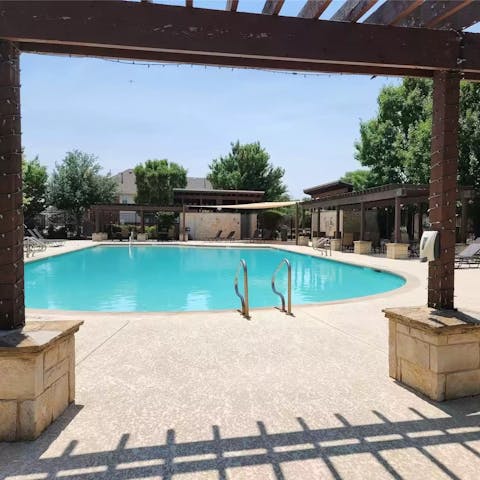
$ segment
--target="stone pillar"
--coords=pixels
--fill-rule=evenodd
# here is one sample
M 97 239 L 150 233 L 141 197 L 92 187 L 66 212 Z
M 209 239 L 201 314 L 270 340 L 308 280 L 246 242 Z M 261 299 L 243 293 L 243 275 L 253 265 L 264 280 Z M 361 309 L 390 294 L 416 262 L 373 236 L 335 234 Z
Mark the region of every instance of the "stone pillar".
M 439 231 L 440 239 L 440 259 L 429 263 L 428 292 L 428 307 L 440 309 L 454 309 L 454 278 L 456 211 L 458 140 L 459 99 L 460 79 L 458 72 L 436 71 L 434 75 L 432 146 L 430 185 L 429 216 L 432 229 Z
M 317 211 L 317 237 L 320 237 L 320 230 L 321 212 L 321 208 L 318 208 Z
M 385 316 L 389 319 L 389 375 L 398 381 L 426 395 L 433 400 L 440 401 L 480 394 L 480 317 L 474 318 L 456 311 L 448 312 L 439 312 L 434 309 L 423 307 L 405 308 L 384 309 Z
M 0 336 L 0 441 L 32 440 L 38 437 L 67 407 L 75 398 L 75 351 L 74 336 L 83 322 L 79 321 L 50 321 L 46 322 L 28 322 L 21 331 L 13 330 Z
M 386 243 L 386 254 L 387 258 L 394 259 L 409 259 L 409 249 L 408 251 L 409 244 L 401 243 Z
M 21 137 L 20 112 L 20 52 L 12 42 L 0 41 L 0 330 L 8 330 L 22 327 L 25 323 L 24 290 L 23 237 Z
M 339 238 L 335 238 L 330 241 L 331 249 L 333 251 L 341 251 L 342 249 L 342 240 Z
M 357 241 L 354 241 L 354 253 L 357 254 L 370 254 L 371 252 L 372 246 L 372 242 L 370 241 L 366 241 L 361 240 Z

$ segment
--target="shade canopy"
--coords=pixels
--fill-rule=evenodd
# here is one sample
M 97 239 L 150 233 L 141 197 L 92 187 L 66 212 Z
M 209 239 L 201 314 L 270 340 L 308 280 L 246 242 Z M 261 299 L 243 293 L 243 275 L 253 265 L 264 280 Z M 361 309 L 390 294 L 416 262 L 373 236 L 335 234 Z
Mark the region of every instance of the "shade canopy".
M 224 209 L 231 209 L 254 210 L 261 210 L 279 208 L 283 207 L 287 207 L 299 203 L 298 201 L 285 201 L 283 202 L 264 202 L 244 204 L 232 205 L 202 205 L 201 208 Z

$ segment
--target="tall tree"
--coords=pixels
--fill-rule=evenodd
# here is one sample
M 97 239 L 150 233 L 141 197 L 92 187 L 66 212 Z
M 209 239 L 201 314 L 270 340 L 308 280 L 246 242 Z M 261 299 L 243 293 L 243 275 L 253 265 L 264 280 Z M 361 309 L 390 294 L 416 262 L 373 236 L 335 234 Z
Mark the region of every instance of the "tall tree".
M 404 79 L 400 85 L 383 87 L 378 98 L 378 111 L 376 118 L 360 123 L 360 140 L 355 144 L 356 152 L 355 157 L 362 165 L 370 168 L 373 185 L 380 185 L 390 183 L 428 183 L 430 174 L 432 116 L 432 84 L 431 80 L 413 79 Z M 480 84 L 462 81 L 460 98 L 459 143 L 459 183 L 465 185 L 472 185 L 480 190 Z
M 29 160 L 24 157 L 22 159 L 23 187 L 23 201 L 24 217 L 27 224 L 34 216 L 43 211 L 46 206 L 47 186 L 48 176 L 46 167 L 41 165 L 37 156 L 33 160 Z
M 207 177 L 215 188 L 222 189 L 251 190 L 261 190 L 265 192 L 265 200 L 270 201 L 279 200 L 285 198 L 286 188 L 283 182 L 284 170 L 279 167 L 275 167 L 269 162 L 270 157 L 266 150 L 258 142 L 241 145 L 238 141 L 231 144 L 231 151 L 227 156 L 214 159 L 209 166 L 210 172 Z
M 353 186 L 354 191 L 361 191 L 374 186 L 374 182 L 372 176 L 371 171 L 367 169 L 357 169 L 357 170 L 346 172 L 340 180 L 349 183 Z
M 144 164 L 140 164 L 135 167 L 134 171 L 136 178 L 137 193 L 136 198 L 136 203 L 155 205 L 171 205 L 173 202 L 173 188 L 185 188 L 187 184 L 187 170 L 181 166 L 174 162 L 170 162 L 165 159 L 160 160 L 155 159 L 153 160 L 147 160 Z
M 109 175 L 104 176 L 100 174 L 102 168 L 96 156 L 75 150 L 68 153 L 61 163 L 56 165 L 49 182 L 49 195 L 50 203 L 60 209 L 65 210 L 73 216 L 75 220 L 77 235 L 80 235 L 80 227 L 84 212 L 94 203 L 109 203 L 114 200 L 117 186 L 115 180 Z

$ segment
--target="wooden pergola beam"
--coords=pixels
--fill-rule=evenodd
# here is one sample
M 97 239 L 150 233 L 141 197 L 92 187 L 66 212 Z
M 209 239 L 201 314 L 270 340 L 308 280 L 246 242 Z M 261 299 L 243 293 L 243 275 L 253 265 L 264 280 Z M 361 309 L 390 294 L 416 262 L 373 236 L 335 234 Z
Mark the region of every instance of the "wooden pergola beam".
M 233 12 L 237 11 L 238 7 L 239 0 L 227 0 L 226 5 L 226 11 L 229 11 Z
M 102 1 L 91 2 L 77 1 L 5 1 L 0 3 L 0 38 L 25 44 L 32 52 L 38 45 L 38 51 L 55 53 L 60 45 L 67 54 L 69 49 L 79 55 L 79 47 L 131 51 L 131 59 L 153 53 L 171 54 L 171 61 L 179 61 L 185 55 L 203 57 L 211 64 L 224 64 L 227 56 L 229 64 L 243 66 L 254 59 L 257 63 L 256 68 L 267 68 L 268 62 L 275 61 L 278 68 L 292 69 L 293 64 L 312 64 L 311 71 L 325 71 L 325 65 L 335 66 L 331 71 L 341 71 L 346 66 L 352 66 L 352 73 L 359 73 L 367 67 L 374 73 L 382 74 L 390 68 L 401 70 L 406 75 L 431 77 L 433 70 L 447 70 L 456 69 L 480 73 L 479 40 L 475 34 L 464 34 L 463 58 L 459 61 L 462 40 L 455 32 L 438 30 L 395 28 L 384 26 L 325 21 L 308 22 L 298 18 L 242 13 L 232 15 L 228 12 L 132 2 Z
M 424 0 L 388 0 L 377 8 L 363 23 L 367 24 L 388 25 L 394 25 L 401 21 L 418 7 Z
M 192 54 L 180 54 L 176 53 L 105 48 L 64 45 L 19 43 L 19 47 L 23 52 L 43 54 L 47 53 L 70 56 L 91 57 L 167 63 L 178 63 L 230 67 L 246 68 L 315 73 L 359 74 L 381 76 L 405 76 L 427 78 L 433 78 L 433 70 L 386 67 L 340 64 L 336 65 L 332 64 L 294 61 L 218 56 L 212 56 Z M 480 81 L 480 73 L 465 73 L 464 78 L 474 81 Z
M 307 0 L 298 15 L 301 18 L 318 19 L 325 10 L 330 4 L 332 0 Z
M 461 10 L 458 10 L 448 17 L 439 22 L 436 26 L 436 28 L 459 30 L 461 30 L 469 27 L 480 21 L 480 2 L 476 0 L 463 7 Z
M 442 22 L 444 22 L 451 16 L 457 13 L 470 4 L 473 0 L 447 0 L 443 1 L 433 0 L 428 0 L 422 3 L 401 21 L 397 23 L 398 26 L 409 27 L 420 27 L 433 28 Z
M 262 14 L 267 15 L 277 15 L 279 14 L 284 3 L 284 0 L 266 0 L 264 6 L 262 10 Z
M 347 0 L 335 13 L 330 19 L 334 21 L 345 22 L 355 22 L 364 15 L 367 11 L 373 7 L 378 0 Z

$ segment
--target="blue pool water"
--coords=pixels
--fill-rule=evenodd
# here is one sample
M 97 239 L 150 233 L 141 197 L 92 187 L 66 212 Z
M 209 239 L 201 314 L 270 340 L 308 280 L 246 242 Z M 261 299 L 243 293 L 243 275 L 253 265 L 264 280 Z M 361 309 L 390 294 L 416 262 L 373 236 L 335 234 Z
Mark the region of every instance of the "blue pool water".
M 75 252 L 28 263 L 25 267 L 26 306 L 30 308 L 105 311 L 189 311 L 239 308 L 239 298 L 234 294 L 233 280 L 237 266 L 241 258 L 246 260 L 249 273 L 250 307 L 261 307 L 279 305 L 279 298 L 272 293 L 270 281 L 273 272 L 283 258 L 288 258 L 292 266 L 292 303 L 299 304 L 338 300 L 375 294 L 401 287 L 405 282 L 403 278 L 392 274 L 324 259 L 267 248 L 214 248 L 163 246 L 99 246 Z M 281 291 L 286 291 L 286 268 L 278 274 L 277 288 Z M 243 289 L 242 276 L 239 283 Z

